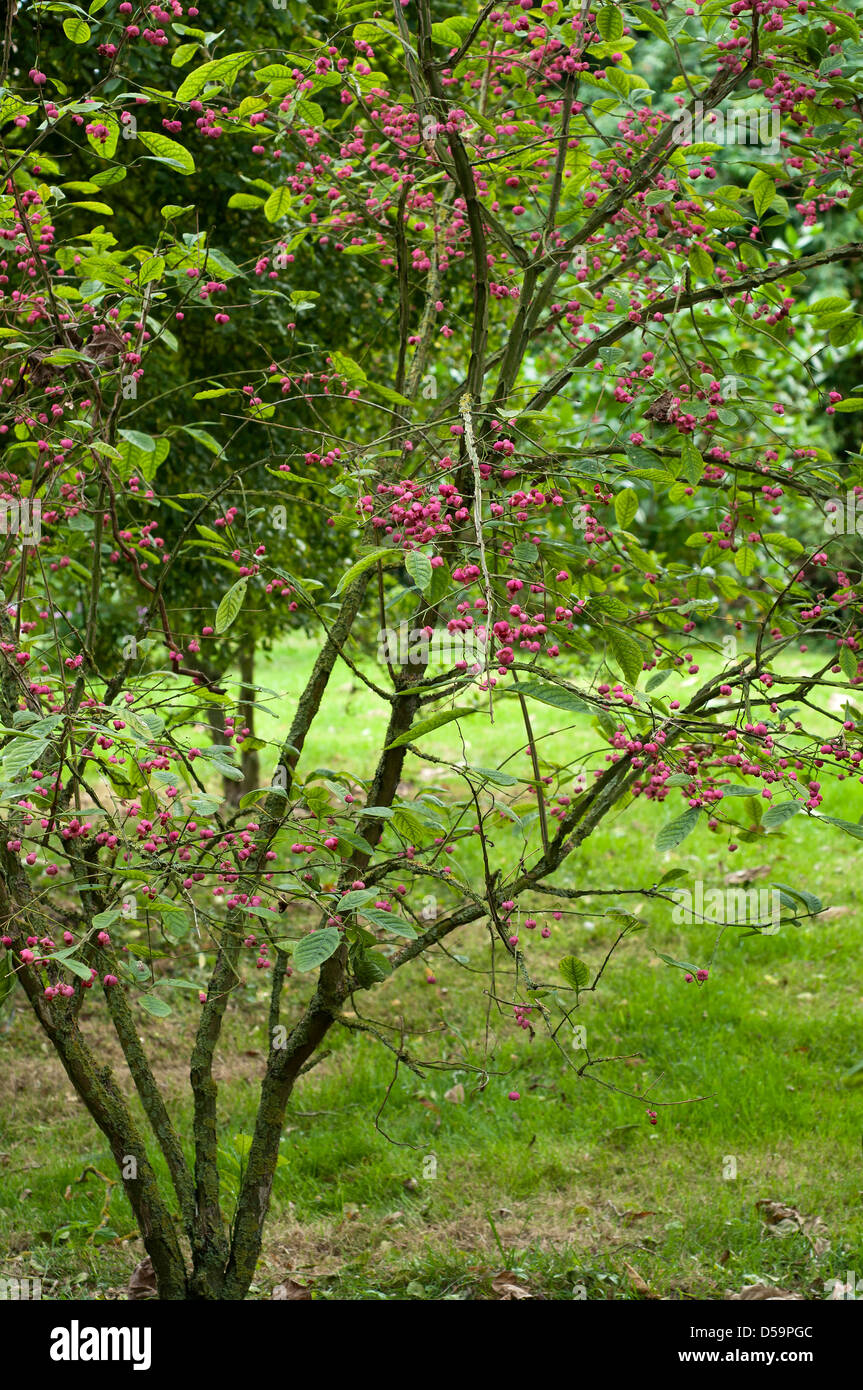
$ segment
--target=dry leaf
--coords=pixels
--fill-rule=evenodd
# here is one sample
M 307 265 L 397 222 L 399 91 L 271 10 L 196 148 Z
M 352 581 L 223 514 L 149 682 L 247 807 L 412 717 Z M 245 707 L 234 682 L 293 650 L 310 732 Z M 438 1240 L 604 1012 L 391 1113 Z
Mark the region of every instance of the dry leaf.
M 529 1288 L 510 1271 L 503 1271 L 494 1277 L 492 1284 L 492 1290 L 501 1301 L 514 1301 L 531 1299 L 533 1296 Z
M 636 1293 L 646 1298 L 656 1298 L 657 1296 L 635 1268 L 628 1263 L 624 1262 L 624 1268 Z
M 449 1102 L 455 1104 L 460 1104 L 464 1102 L 465 1098 L 465 1091 L 462 1083 L 458 1083 L 444 1093 L 444 1099 Z
M 725 885 L 741 885 L 768 876 L 771 872 L 771 867 L 767 865 L 761 865 L 742 869 L 727 874 L 724 879 Z
M 809 1242 L 813 1252 L 817 1257 L 826 1253 L 830 1247 L 830 1241 L 826 1225 L 820 1216 L 805 1217 L 794 1207 L 781 1202 L 768 1199 L 760 1199 L 755 1205 L 770 1233 L 778 1238 L 782 1238 L 800 1231 Z
M 288 1277 L 286 1281 L 272 1289 L 272 1300 L 297 1301 L 311 1301 L 312 1296 L 309 1288 Z
M 666 388 L 644 412 L 644 419 L 660 423 L 665 423 L 669 421 L 673 414 L 674 393 Z
M 797 1228 L 802 1223 L 802 1219 L 797 1209 L 783 1203 L 769 1199 L 760 1199 L 754 1204 L 761 1214 L 761 1218 L 767 1225 L 776 1225 L 791 1221 Z
M 126 1292 L 127 1299 L 132 1301 L 153 1299 L 158 1297 L 155 1273 L 151 1258 L 148 1256 L 136 1266 L 130 1277 Z

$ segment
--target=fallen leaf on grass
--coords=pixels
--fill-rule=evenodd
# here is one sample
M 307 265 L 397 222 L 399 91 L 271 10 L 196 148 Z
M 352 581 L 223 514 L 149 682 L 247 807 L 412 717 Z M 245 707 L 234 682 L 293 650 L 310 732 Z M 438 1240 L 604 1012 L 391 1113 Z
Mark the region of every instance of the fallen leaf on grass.
M 532 1299 L 533 1295 L 527 1285 L 520 1281 L 517 1276 L 510 1271 L 503 1271 L 494 1277 L 492 1284 L 492 1290 L 501 1301 L 516 1301 Z
M 292 1301 L 312 1301 L 311 1289 L 289 1278 L 286 1281 L 274 1288 L 271 1296 L 273 1300 Z
M 637 1270 L 627 1262 L 624 1262 L 624 1268 L 636 1293 L 643 1297 L 652 1299 L 658 1297 L 642 1277 Z
M 458 1083 L 444 1093 L 444 1099 L 449 1102 L 455 1104 L 459 1104 L 464 1103 L 465 1097 L 465 1090 L 462 1083 Z
M 795 1208 L 782 1202 L 761 1198 L 755 1205 L 761 1216 L 762 1220 L 770 1233 L 780 1239 L 797 1232 L 802 1233 L 810 1243 L 813 1253 L 817 1257 L 826 1253 L 831 1246 L 825 1223 L 819 1216 L 805 1217 Z
M 741 885 L 768 876 L 771 872 L 771 867 L 767 865 L 759 865 L 734 871 L 727 874 L 724 879 L 725 885 Z
M 127 1287 L 126 1294 L 127 1299 L 132 1301 L 152 1299 L 157 1297 L 157 1289 L 155 1273 L 151 1258 L 148 1256 L 139 1263 L 132 1273 Z
M 756 1208 L 761 1214 L 761 1219 L 766 1225 L 774 1227 L 789 1226 L 794 1229 L 799 1229 L 802 1223 L 801 1215 L 797 1209 L 781 1202 L 768 1199 L 761 1199 L 756 1202 Z

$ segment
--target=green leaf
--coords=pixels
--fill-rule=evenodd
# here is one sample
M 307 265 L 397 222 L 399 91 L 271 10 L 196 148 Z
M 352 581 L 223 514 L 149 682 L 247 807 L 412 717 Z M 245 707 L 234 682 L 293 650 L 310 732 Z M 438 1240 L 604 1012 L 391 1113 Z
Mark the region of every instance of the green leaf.
M 712 260 L 704 248 L 699 245 L 694 245 L 691 250 L 689 256 L 689 263 L 696 276 L 701 279 L 708 280 L 713 277 L 714 268 Z
M 215 455 L 220 455 L 223 451 L 223 446 L 209 432 L 198 427 L 194 427 L 189 425 L 180 426 L 184 432 Z
M 228 201 L 228 207 L 232 209 L 249 210 L 255 210 L 265 206 L 265 201 L 263 198 L 245 193 L 233 193 Z
M 89 981 L 91 977 L 91 969 L 65 951 L 51 953 L 45 958 L 55 960 L 79 978 Z
M 337 904 L 336 911 L 340 912 L 356 911 L 374 900 L 378 895 L 377 890 L 372 888 L 365 889 L 351 890 L 341 898 Z
M 187 176 L 195 172 L 195 162 L 190 152 L 181 144 L 158 132 L 138 131 L 138 140 L 158 161 L 166 164 Z
M 840 650 L 839 659 L 839 663 L 842 670 L 849 680 L 853 680 L 856 676 L 857 672 L 858 660 L 857 655 L 847 646 L 843 646 Z
M 416 550 L 408 553 L 405 560 L 405 567 L 416 585 L 422 592 L 426 592 L 431 582 L 434 571 L 430 560 L 423 552 Z
M 829 331 L 829 340 L 831 345 L 835 347 L 845 346 L 855 342 L 859 335 L 861 326 L 861 320 L 853 314 L 849 314 L 838 321 Z
M 661 951 L 656 951 L 655 954 L 669 965 L 682 970 L 689 974 L 696 975 L 699 968 L 687 962 L 680 961 Z
M 452 710 L 440 712 L 416 723 L 405 733 L 401 735 L 388 745 L 388 749 L 405 746 L 449 723 L 460 718 L 465 718 L 481 711 L 477 708 L 459 707 Z
M 229 589 L 222 599 L 217 610 L 215 621 L 215 631 L 220 634 L 228 630 L 235 620 L 242 608 L 249 580 L 244 576 Z
M 404 553 L 391 547 L 375 549 L 356 562 L 342 575 L 334 592 L 334 597 L 339 596 L 359 576 L 378 562 L 385 566 L 403 563 L 405 558 Z
M 295 944 L 292 956 L 293 967 L 302 972 L 310 971 L 320 966 L 336 952 L 341 942 L 341 937 L 337 927 L 326 927 L 304 937 Z
M 395 913 L 382 909 L 362 908 L 362 916 L 379 929 L 385 930 L 392 934 L 409 939 L 415 939 L 416 935 L 414 928 Z
M 818 817 L 819 820 L 835 826 L 843 831 L 850 836 L 859 840 L 863 840 L 863 825 L 855 823 L 848 822 L 840 818 L 836 818 L 831 816 L 823 815 Z
M 121 429 L 119 432 L 120 436 L 126 440 L 135 448 L 147 453 L 151 453 L 155 450 L 156 444 L 156 440 L 152 437 L 141 432 L 133 430 L 125 430 Z
M 639 503 L 637 494 L 633 488 L 625 488 L 614 496 L 614 508 L 617 521 L 622 528 L 627 529 L 637 514 Z M 600 10 L 600 14 L 605 12 Z
M 244 51 L 204 63 L 185 77 L 176 93 L 176 101 L 186 102 L 197 96 L 203 89 L 207 83 L 219 82 L 229 86 L 240 71 L 254 56 L 251 52 Z
M 630 686 L 636 686 L 643 669 L 644 658 L 640 645 L 630 633 L 617 627 L 613 627 L 608 630 L 610 643 L 615 661 Z
M 687 482 L 694 486 L 699 483 L 704 471 L 704 460 L 699 450 L 688 436 L 684 436 L 681 446 L 682 471 Z
M 550 683 L 537 682 L 517 682 L 509 686 L 509 690 L 524 697 L 536 699 L 545 704 L 574 713 L 588 712 L 590 707 L 579 696 L 567 689 Z
M 588 968 L 585 963 L 573 955 L 567 955 L 558 964 L 558 970 L 567 983 L 578 991 L 586 987 L 590 977 Z
M 194 394 L 193 400 L 215 399 L 223 396 L 236 394 L 236 388 L 218 387 L 220 388 L 205 389 Z
M 762 825 L 767 829 L 771 829 L 784 823 L 798 813 L 802 808 L 801 803 L 797 801 L 788 801 L 770 805 L 763 814 Z
M 199 45 L 195 43 L 188 43 L 179 46 L 172 55 L 171 61 L 171 65 L 178 68 L 185 66 L 187 62 L 191 61 Z
M 120 909 L 110 909 L 95 915 L 92 919 L 92 926 L 98 931 L 106 930 L 116 921 L 122 916 Z
M 652 673 L 647 682 L 645 688 L 646 692 L 651 692 L 661 686 L 669 677 L 672 672 L 668 669 L 656 671 Z
M 698 822 L 701 812 L 699 807 L 690 808 L 679 817 L 663 826 L 658 833 L 655 839 L 655 848 L 660 851 L 664 851 L 677 847 L 692 831 Z
M 288 214 L 293 200 L 290 190 L 284 186 L 274 190 L 266 200 L 264 204 L 264 214 L 268 222 L 273 223 Z
M 449 567 L 444 563 L 433 568 L 432 579 L 425 595 L 429 603 L 436 606 L 447 596 L 450 591 L 452 582 Z
M 749 192 L 753 199 L 756 216 L 760 219 L 769 209 L 776 194 L 776 190 L 774 182 L 770 175 L 763 171 L 758 171 L 753 177 L 748 187 Z
M 523 565 L 527 565 L 535 563 L 539 556 L 539 551 L 537 547 L 533 542 L 527 541 L 520 541 L 513 548 L 512 555 L 518 564 Z
M 795 889 L 785 884 L 774 881 L 770 886 L 798 901 L 803 903 L 813 915 L 823 912 L 823 904 L 820 898 L 806 890 Z
M 490 769 L 476 766 L 467 770 L 477 775 L 494 785 L 503 786 L 510 786 L 517 785 L 523 780 L 499 769 Z
M 756 552 L 751 545 L 745 543 L 736 551 L 735 558 L 735 564 L 740 574 L 745 577 L 751 575 L 756 568 L 758 561 L 758 557 Z
M 79 17 L 70 17 L 63 21 L 63 30 L 67 37 L 74 43 L 79 45 L 85 43 L 89 40 L 91 33 L 90 28 L 84 20 Z
M 23 771 L 30 768 L 40 760 L 48 747 L 48 741 L 44 739 L 34 739 L 20 736 L 11 740 L 2 751 L 2 762 L 0 762 L 0 777 L 9 781 Z
M 662 18 L 644 6 L 632 5 L 631 9 L 638 18 L 640 23 L 666 42 L 670 42 L 667 28 Z
M 689 876 L 689 870 L 679 867 L 675 867 L 666 871 L 658 881 L 658 886 L 663 886 Z
M 596 14 L 596 27 L 602 38 L 609 43 L 615 43 L 623 36 L 624 22 L 623 17 L 617 4 L 606 4 Z
M 636 445 L 627 445 L 624 452 L 627 458 L 634 468 L 662 471 L 662 460 L 655 453 Z
M 380 952 L 361 948 L 352 953 L 351 962 L 357 982 L 361 988 L 367 988 L 386 979 L 392 972 L 392 968 L 387 957 Z
M 158 1018 L 163 1018 L 169 1016 L 172 1012 L 171 1006 L 166 1001 L 155 995 L 151 994 L 142 994 L 139 998 L 139 1002 L 142 1009 L 152 1016 Z
M 364 369 L 349 356 L 340 352 L 334 352 L 329 356 L 333 371 L 353 385 L 358 386 L 366 383 L 367 379 Z

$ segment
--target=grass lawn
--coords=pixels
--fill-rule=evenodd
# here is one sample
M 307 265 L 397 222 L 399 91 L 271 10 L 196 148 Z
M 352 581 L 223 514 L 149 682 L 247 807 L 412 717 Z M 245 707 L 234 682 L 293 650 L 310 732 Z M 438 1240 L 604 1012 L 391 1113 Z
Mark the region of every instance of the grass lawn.
M 494 1278 L 506 1270 L 534 1296 L 549 1298 L 724 1298 L 747 1283 L 766 1282 L 821 1299 L 825 1281 L 862 1265 L 861 1091 L 850 1071 L 863 1055 L 861 843 L 802 815 L 733 853 L 703 823 L 677 850 L 661 855 L 652 848 L 655 831 L 684 808 L 677 792 L 662 806 L 636 801 L 602 824 L 557 879 L 564 887 L 647 887 L 674 865 L 719 888 L 728 872 L 770 865 L 769 878 L 818 894 L 828 911 L 768 937 L 703 924 L 675 926 L 668 904 L 644 903 L 646 930 L 627 938 L 578 1015 L 592 1057 L 622 1057 L 595 1072 L 631 1097 L 575 1073 L 585 1056 L 561 1030 L 557 1042 L 514 1026 L 511 1009 L 491 1004 L 488 936 L 479 924 L 448 944 L 463 964 L 437 950 L 355 1000 L 366 1016 L 395 1027 L 405 1018 L 407 1051 L 436 1065 L 418 1077 L 370 1037 L 334 1029 L 330 1054 L 298 1084 L 290 1106 L 265 1247 L 253 1296 L 264 1298 L 287 1276 L 311 1284 L 318 1298 L 494 1298 Z M 116 1297 L 143 1253 L 108 1150 L 18 996 L 0 1019 L 0 1275 L 41 1275 L 44 1298 Z M 219 1071 L 225 1192 L 237 1182 L 267 1048 L 266 988 L 256 977 L 229 1006 Z M 345 666 L 338 667 L 300 767 L 371 768 L 383 731 L 372 696 Z M 530 905 L 552 936 L 529 935 L 529 963 L 535 978 L 552 980 L 560 957 L 573 953 L 596 969 L 620 929 L 602 912 L 639 901 L 593 898 L 569 903 L 538 895 Z M 145 1019 L 154 1061 L 184 1135 L 191 1131 L 186 1066 L 197 1005 L 186 994 L 169 1020 Z M 482 713 L 463 723 L 464 745 L 452 724 L 433 735 L 435 754 L 494 767 L 501 749 L 521 746 L 518 705 L 505 701 L 492 727 Z M 267 739 L 284 732 L 309 666 L 311 650 L 300 640 L 280 645 L 257 679 L 280 694 L 258 730 Z M 535 737 L 569 726 L 567 753 L 599 766 L 606 752 L 586 718 L 533 704 Z M 863 788 L 848 780 L 821 809 L 852 822 L 863 813 Z M 710 979 L 700 987 L 660 959 L 657 950 L 710 968 Z M 409 756 L 404 774 L 415 790 L 449 782 Z M 120 1054 L 92 1009 L 83 1026 L 108 1059 Z M 451 862 L 467 878 L 478 875 L 478 846 L 464 840 Z M 777 1228 L 759 1201 L 780 1202 L 801 1214 Z M 502 819 L 499 845 L 519 848 L 518 830 Z M 486 1085 L 479 1082 L 488 1040 L 496 1044 Z M 296 975 L 286 989 L 286 1016 L 303 987 Z M 498 951 L 496 991 L 507 996 L 507 974 Z M 654 1102 L 688 1102 L 660 1109 L 656 1127 L 644 1112 Z M 576 907 L 557 923 L 550 909 Z

